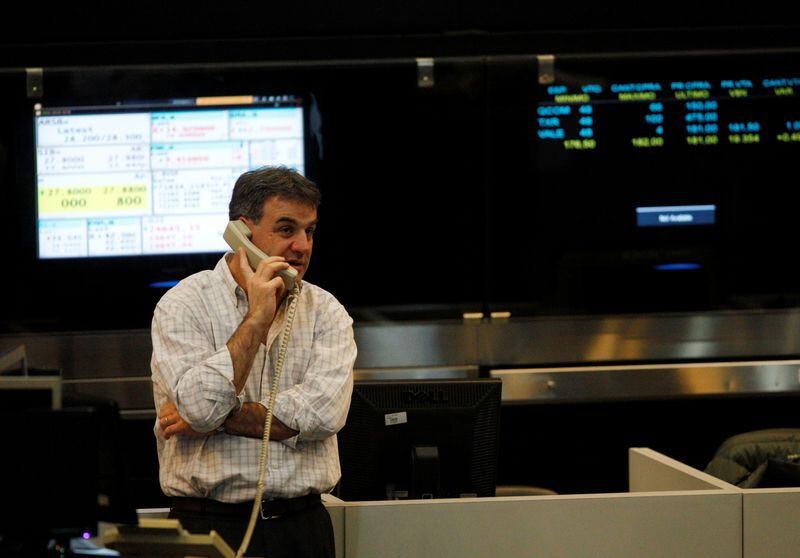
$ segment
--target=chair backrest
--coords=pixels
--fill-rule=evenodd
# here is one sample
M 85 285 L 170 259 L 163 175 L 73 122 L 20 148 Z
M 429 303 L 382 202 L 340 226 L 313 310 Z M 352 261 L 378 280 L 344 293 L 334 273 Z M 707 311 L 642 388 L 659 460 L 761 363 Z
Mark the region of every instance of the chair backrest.
M 800 429 L 790 428 L 780 428 L 748 432 L 731 437 L 724 441 L 704 471 L 725 481 L 743 488 L 786 486 L 800 486 Z

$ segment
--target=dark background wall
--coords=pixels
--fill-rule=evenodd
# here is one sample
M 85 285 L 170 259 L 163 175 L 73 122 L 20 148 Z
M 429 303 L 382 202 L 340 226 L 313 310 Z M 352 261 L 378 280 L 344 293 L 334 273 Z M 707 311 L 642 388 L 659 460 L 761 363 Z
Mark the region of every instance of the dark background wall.
M 25 91 L 24 67 L 45 67 L 45 101 L 242 93 L 313 93 L 324 120 L 324 157 L 316 149 L 311 169 L 324 191 L 323 219 L 310 278 L 334 292 L 360 320 L 458 318 L 466 310 L 504 309 L 514 303 L 531 315 L 797 307 L 797 290 L 774 288 L 773 277 L 799 286 L 797 269 L 767 271 L 743 303 L 721 295 L 728 277 L 689 277 L 674 297 L 664 297 L 666 285 L 648 290 L 627 282 L 613 298 L 603 288 L 603 265 L 595 275 L 557 274 L 539 283 L 540 271 L 517 241 L 531 223 L 532 195 L 521 193 L 533 175 L 526 117 L 535 86 L 535 54 L 677 53 L 661 67 L 666 73 L 683 71 L 686 53 L 707 52 L 706 64 L 720 54 L 735 68 L 741 52 L 761 52 L 747 63 L 748 72 L 777 50 L 800 48 L 800 20 L 775 1 L 740 6 L 648 3 L 426 1 L 329 3 L 321 2 L 256 3 L 239 0 L 208 4 L 146 0 L 134 3 L 78 3 L 49 9 L 33 3 L 0 7 L 0 233 L 7 239 L 3 262 L 0 332 L 146 328 L 160 291 L 145 287 L 153 278 L 173 279 L 214 264 L 215 256 L 162 260 L 41 263 L 35 261 L 30 103 Z M 785 424 L 796 401 L 742 401 L 734 410 L 729 400 L 538 406 L 504 409 L 501 481 L 549 484 L 564 492 L 621 489 L 624 453 L 605 459 L 611 433 L 615 446 L 652 445 L 700 467 L 723 436 L 743 430 Z M 437 57 L 435 88 L 419 89 L 415 57 Z M 133 448 L 151 447 L 150 420 L 128 422 Z M 148 449 L 144 488 L 159 498 L 152 476 L 153 452 Z M 589 260 L 585 249 L 572 258 L 577 268 Z M 676 426 L 663 419 L 677 411 L 681 417 Z M 755 420 L 728 421 L 729 416 L 752 416 Z M 516 216 L 512 230 L 505 228 L 510 213 Z M 689 440 L 699 422 L 705 430 Z M 565 470 L 563 455 L 573 460 Z
M 266 60 L 295 60 L 405 56 L 438 56 L 615 50 L 734 48 L 796 45 L 798 20 L 778 1 L 732 5 L 723 3 L 670 5 L 628 2 L 607 4 L 582 0 L 567 3 L 450 1 L 442 2 L 367 2 L 327 3 L 319 2 L 255 3 L 239 0 L 209 5 L 185 1 L 165 3 L 149 1 L 111 5 L 87 1 L 54 11 L 23 3 L 4 7 L 0 24 L 0 66 L 108 64 Z
M 647 53 L 675 52 L 671 60 L 658 62 L 664 77 L 685 71 L 685 53 L 705 53 L 700 69 L 714 66 L 721 55 L 735 69 L 743 52 L 758 52 L 741 71 L 750 72 L 776 51 L 800 47 L 799 23 L 775 4 L 741 7 L 569 4 L 446 2 L 356 3 L 340 6 L 322 3 L 258 4 L 239 1 L 204 7 L 189 2 L 116 5 L 82 4 L 51 12 L 32 5 L 6 7 L 0 19 L 0 195 L 3 235 L 14 240 L 7 254 L 13 271 L 2 278 L 9 286 L 0 323 L 4 331 L 145 328 L 161 291 L 146 287 L 153 280 L 176 279 L 214 264 L 215 257 L 36 262 L 30 106 L 23 67 L 44 67 L 44 103 L 242 93 L 299 93 L 315 101 L 322 117 L 322 139 L 310 144 L 309 173 L 324 190 L 323 220 L 309 278 L 336 293 L 358 319 L 451 319 L 465 311 L 514 309 L 515 315 L 608 313 L 796 306 L 797 287 L 770 289 L 759 282 L 750 290 L 767 296 L 742 302 L 720 275 L 688 275 L 674 283 L 672 297 L 632 296 L 640 277 L 613 263 L 629 257 L 616 239 L 601 249 L 581 246 L 540 261 L 540 249 L 555 237 L 543 220 L 561 200 L 530 188 L 547 183 L 535 168 L 530 115 L 536 93 L 536 53 L 590 57 L 605 53 L 642 56 L 638 71 L 651 65 Z M 416 57 L 436 57 L 434 88 L 417 87 Z M 792 285 L 800 269 L 769 269 Z M 644 293 L 665 291 L 661 279 L 651 281 Z

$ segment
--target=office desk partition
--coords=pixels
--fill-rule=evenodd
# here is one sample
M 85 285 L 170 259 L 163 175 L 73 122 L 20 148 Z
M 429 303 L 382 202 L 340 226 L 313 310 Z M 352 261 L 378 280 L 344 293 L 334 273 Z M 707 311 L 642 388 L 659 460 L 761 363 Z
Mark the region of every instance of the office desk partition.
M 506 558 L 538 556 L 593 557 L 603 556 L 648 557 L 742 557 L 742 517 L 741 494 L 707 475 L 651 450 L 631 449 L 632 492 L 628 493 L 370 502 L 329 502 L 337 537 L 337 556 L 367 558 L 434 556 L 460 558 L 495 556 Z

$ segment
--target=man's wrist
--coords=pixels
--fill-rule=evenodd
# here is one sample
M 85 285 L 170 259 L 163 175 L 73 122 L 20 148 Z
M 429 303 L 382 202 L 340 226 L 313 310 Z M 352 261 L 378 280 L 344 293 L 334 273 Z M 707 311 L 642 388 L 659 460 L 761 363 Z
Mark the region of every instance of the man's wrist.
M 247 324 L 265 335 L 268 331 L 271 324 L 271 320 L 269 316 L 266 312 L 260 312 L 251 310 L 245 316 L 243 323 Z

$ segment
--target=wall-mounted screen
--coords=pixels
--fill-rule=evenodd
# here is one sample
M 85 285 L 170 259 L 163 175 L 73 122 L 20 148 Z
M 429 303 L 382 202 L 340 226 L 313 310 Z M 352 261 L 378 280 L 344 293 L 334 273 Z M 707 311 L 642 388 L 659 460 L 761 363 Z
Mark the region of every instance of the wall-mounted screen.
M 509 84 L 494 92 L 494 175 L 501 188 L 491 193 L 492 251 L 490 266 L 503 265 L 511 237 L 516 258 L 512 280 L 492 288 L 492 309 L 525 313 L 592 314 L 629 312 L 684 311 L 795 306 L 800 298 L 800 265 L 785 242 L 792 237 L 800 191 L 791 185 L 800 148 L 800 67 L 795 56 L 785 53 L 732 53 L 668 53 L 556 56 L 552 67 L 538 65 L 539 75 L 521 72 L 528 60 L 514 60 L 496 72 Z
M 38 258 L 45 259 L 129 256 L 223 252 L 227 248 L 221 236 L 228 218 L 228 203 L 235 180 L 243 172 L 266 165 L 284 165 L 305 173 L 303 105 L 300 96 L 249 96 L 183 98 L 160 101 L 127 101 L 101 106 L 50 106 L 38 104 L 34 107 L 36 163 Z
M 761 304 L 762 292 L 792 292 L 797 270 L 781 247 L 790 230 L 791 215 L 798 197 L 784 181 L 791 175 L 800 139 L 800 78 L 795 67 L 730 60 L 636 60 L 632 58 L 615 64 L 585 62 L 564 70 L 555 83 L 540 87 L 535 114 L 536 163 L 545 197 L 554 204 L 579 199 L 572 219 L 552 224 L 552 230 L 564 230 L 566 239 L 557 260 L 565 274 L 589 285 L 604 285 L 598 292 L 583 289 L 581 296 L 584 307 L 607 311 L 621 307 L 654 309 L 629 294 L 637 284 L 646 292 L 660 292 L 666 309 L 724 308 L 739 304 Z M 783 278 L 767 286 L 761 279 L 766 276 Z M 589 253 L 597 262 L 591 266 Z
M 548 86 L 546 92 L 548 99 L 540 102 L 538 109 L 538 137 L 548 151 L 595 150 L 605 151 L 628 148 L 632 150 L 661 149 L 700 149 L 707 147 L 774 145 L 800 142 L 800 121 L 794 96 L 800 85 L 800 78 L 781 76 L 754 78 L 734 74 L 728 79 L 633 81 L 562 84 Z

